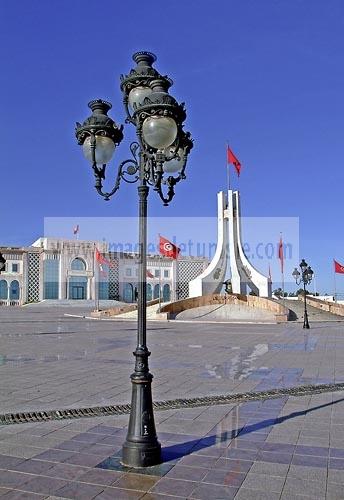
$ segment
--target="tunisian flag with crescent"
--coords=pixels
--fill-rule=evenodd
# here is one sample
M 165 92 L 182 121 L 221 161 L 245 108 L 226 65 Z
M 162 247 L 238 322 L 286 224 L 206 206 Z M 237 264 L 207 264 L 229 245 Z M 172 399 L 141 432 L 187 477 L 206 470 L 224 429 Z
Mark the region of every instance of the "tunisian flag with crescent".
M 241 164 L 237 157 L 235 156 L 233 152 L 227 144 L 227 164 L 233 164 L 236 170 L 238 177 L 240 176 L 241 168 Z
M 344 265 L 342 265 L 335 260 L 334 261 L 334 272 L 337 273 L 344 274 Z
M 159 236 L 159 253 L 163 255 L 170 258 L 177 259 L 180 251 L 180 248 L 179 248 L 167 239 L 160 235 Z

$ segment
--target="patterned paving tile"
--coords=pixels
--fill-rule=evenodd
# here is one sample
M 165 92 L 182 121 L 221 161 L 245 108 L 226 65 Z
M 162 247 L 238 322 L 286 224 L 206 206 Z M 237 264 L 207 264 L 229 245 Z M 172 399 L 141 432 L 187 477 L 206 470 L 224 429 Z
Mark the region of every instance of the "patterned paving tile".
M 58 490 L 67 484 L 66 480 L 49 477 L 39 476 L 34 476 L 33 478 L 23 484 L 20 489 L 30 492 L 38 493 L 46 495 L 55 495 L 56 491 Z
M 316 499 L 325 497 L 326 491 L 326 482 L 322 481 L 311 481 L 306 479 L 293 477 L 287 477 L 283 490 L 283 494 L 294 494 L 298 495 L 304 492 L 310 497 Z
M 328 459 L 324 457 L 313 456 L 309 455 L 294 455 L 292 459 L 292 464 L 295 465 L 314 467 L 324 467 L 326 468 L 328 463 Z
M 203 483 L 197 486 L 188 498 L 192 499 L 209 500 L 209 498 L 222 499 L 234 499 L 239 489 L 232 487 L 222 486 L 211 484 L 207 484 Z
M 25 459 L 6 455 L 0 455 L 0 469 L 11 469 L 17 465 L 25 461 Z
M 59 478 L 67 480 L 73 480 L 91 470 L 89 468 L 80 466 L 62 463 L 57 463 L 59 464 L 54 464 L 54 466 L 44 473 L 46 476 Z
M 0 483 L 1 487 L 12 488 L 17 488 L 27 482 L 32 476 L 29 475 L 24 473 L 11 471 L 0 470 Z
M 109 470 L 96 468 L 97 469 L 90 469 L 86 472 L 78 475 L 78 482 L 83 482 L 100 485 L 107 486 L 114 484 L 117 481 L 123 476 L 123 473 Z
M 211 469 L 202 480 L 202 482 L 207 483 L 234 487 L 239 488 L 243 482 L 247 474 L 233 471 L 229 470 L 223 470 Z
M 53 462 L 44 461 L 38 460 L 30 459 L 20 463 L 12 468 L 15 470 L 19 472 L 24 472 L 34 474 L 44 474 L 56 464 Z
M 197 485 L 197 483 L 195 482 L 185 480 L 173 479 L 166 477 L 164 477 L 159 480 L 151 490 L 152 492 L 159 493 L 189 497 Z
M 329 461 L 328 465 L 329 469 L 331 469 L 344 470 L 344 460 L 342 459 L 330 458 Z
M 113 500 L 117 499 L 124 500 L 133 500 L 140 499 L 144 496 L 142 491 L 126 490 L 114 487 L 106 487 L 100 494 L 96 496 L 96 500 Z M 168 498 L 171 500 L 171 496 Z
M 281 493 L 285 481 L 283 477 L 273 476 L 270 474 L 258 474 L 249 472 L 246 476 L 245 480 L 242 484 L 242 487 L 245 488 L 267 492 Z
M 262 451 L 258 453 L 257 457 L 257 461 L 269 462 L 276 463 L 284 464 L 288 464 L 291 462 L 292 458 L 292 454 L 288 453 L 271 452 L 267 451 Z
M 69 498 L 75 500 L 79 500 L 92 499 L 104 491 L 104 487 L 102 486 L 90 484 L 75 482 L 69 482 L 63 486 L 59 489 L 55 491 L 55 496 L 65 498 Z
M 177 464 L 168 472 L 167 471 L 166 477 L 171 478 L 178 479 L 182 479 L 194 481 L 201 481 L 205 476 L 208 472 L 209 469 L 205 468 L 197 467 L 185 466 Z
M 121 476 L 113 485 L 114 486 L 128 490 L 148 491 L 161 479 L 159 476 L 147 475 L 138 474 L 134 473 L 128 473 Z

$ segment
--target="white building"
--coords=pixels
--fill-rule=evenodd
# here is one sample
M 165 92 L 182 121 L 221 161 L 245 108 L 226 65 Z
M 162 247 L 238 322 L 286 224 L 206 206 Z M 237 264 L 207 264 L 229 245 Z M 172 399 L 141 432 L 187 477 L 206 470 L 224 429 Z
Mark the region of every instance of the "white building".
M 0 275 L 0 305 L 17 305 L 51 299 L 58 300 L 118 300 L 128 302 L 134 302 L 138 279 L 138 255 L 133 253 L 110 252 L 106 242 L 59 239 L 55 238 L 40 238 L 30 246 L 21 248 L 7 247 L 0 247 L 0 251 L 6 259 L 6 268 Z M 188 297 L 188 288 L 190 280 L 201 274 L 209 263 L 205 258 L 179 257 L 178 261 L 158 255 L 148 255 L 147 260 L 147 299 L 159 298 L 159 288 L 164 301 L 180 299 Z M 94 257 L 96 248 L 109 263 L 100 265 Z

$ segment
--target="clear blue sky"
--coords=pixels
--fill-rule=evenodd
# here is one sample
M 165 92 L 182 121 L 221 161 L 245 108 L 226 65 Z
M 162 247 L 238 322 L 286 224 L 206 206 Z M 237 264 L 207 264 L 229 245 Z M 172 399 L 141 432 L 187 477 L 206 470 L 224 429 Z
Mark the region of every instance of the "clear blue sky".
M 137 208 L 136 188 L 124 184 L 117 198 L 108 203 L 100 199 L 93 188 L 92 174 L 74 139 L 74 122 L 83 120 L 88 114 L 87 102 L 94 97 L 106 98 L 114 104 L 112 115 L 119 123 L 124 121 L 118 77 L 132 67 L 131 54 L 138 50 L 150 50 L 158 55 L 157 68 L 176 82 L 171 91 L 177 99 L 186 101 L 188 113 L 187 127 L 193 134 L 195 147 L 190 158 L 187 180 L 179 184 L 174 202 L 166 210 L 152 192 L 150 214 L 156 216 L 215 216 L 216 192 L 225 187 L 225 144 L 227 139 L 244 166 L 239 182 L 232 173 L 233 186 L 241 190 L 243 214 L 252 217 L 300 217 L 300 255 L 310 262 L 317 273 L 317 285 L 320 290 L 332 291 L 332 257 L 344 262 L 343 208 L 344 89 L 344 4 L 342 0 L 226 0 L 210 2 L 206 0 L 145 1 L 33 0 L 13 0 L 0 2 L 0 92 L 2 98 L 0 128 L 1 155 L 0 244 L 27 245 L 43 234 L 44 217 L 79 217 L 135 216 Z M 127 143 L 123 142 L 115 156 L 120 160 L 127 156 Z M 338 291 L 344 292 L 344 276 L 337 276 Z M 126 135 L 133 140 L 133 131 L 127 126 Z

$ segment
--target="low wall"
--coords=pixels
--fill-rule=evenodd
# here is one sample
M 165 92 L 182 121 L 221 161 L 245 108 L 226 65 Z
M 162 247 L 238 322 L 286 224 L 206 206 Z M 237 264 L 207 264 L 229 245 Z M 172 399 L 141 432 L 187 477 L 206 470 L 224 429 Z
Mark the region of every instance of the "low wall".
M 173 319 L 182 311 L 208 305 L 219 304 L 232 304 L 245 305 L 251 308 L 263 309 L 274 313 L 276 322 L 284 322 L 288 320 L 289 313 L 289 309 L 278 303 L 270 299 L 261 297 L 239 294 L 228 294 L 226 295 L 216 294 L 189 298 L 174 302 L 166 305 L 161 308 L 161 312 L 157 314 L 157 318 L 164 319 Z
M 318 309 L 334 314 L 341 316 L 344 316 L 344 304 L 334 303 L 336 302 L 330 302 L 326 300 L 322 300 L 311 296 L 306 296 L 307 304 Z M 298 300 L 304 300 L 303 296 L 298 298 L 300 299 Z
M 109 317 L 116 316 L 120 314 L 131 312 L 137 310 L 137 303 L 130 303 L 132 304 L 117 306 L 105 310 L 99 311 L 95 311 L 91 313 L 91 317 L 99 318 L 104 317 Z M 154 305 L 159 303 L 159 298 L 147 302 L 147 307 Z

